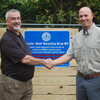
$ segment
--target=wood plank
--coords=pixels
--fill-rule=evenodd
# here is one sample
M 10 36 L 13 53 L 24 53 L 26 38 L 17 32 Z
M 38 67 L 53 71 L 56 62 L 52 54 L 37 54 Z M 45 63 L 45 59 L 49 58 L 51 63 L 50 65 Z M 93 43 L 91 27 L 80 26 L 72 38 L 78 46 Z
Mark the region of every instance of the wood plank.
M 63 77 L 68 76 L 66 77 L 71 76 L 76 76 L 77 72 L 76 67 L 67 67 L 69 68 L 63 67 L 55 67 L 50 70 L 44 67 L 37 67 L 36 66 L 34 76 L 36 77 L 40 77 L 45 76 L 45 77 L 49 76 L 52 77 L 50 76 L 54 77 L 55 76 L 60 77 L 58 76 L 62 77 L 65 76 Z M 1 69 L 0 71 L 1 73 Z
M 37 95 L 35 94 L 39 95 L 37 94 L 44 95 L 48 94 L 55 95 L 60 95 L 58 94 L 62 95 L 60 94 L 64 95 L 67 94 L 65 95 L 70 94 L 76 94 L 76 86 L 34 86 L 33 84 L 33 94 Z
M 6 31 L 6 28 L 0 28 L 0 39 Z
M 56 31 L 70 31 L 70 38 L 71 38 L 80 30 L 77 28 L 21 28 L 20 30 L 23 36 L 24 36 L 24 31 L 28 30 L 29 31 L 38 31 L 36 30 L 40 31 L 44 31 L 46 30 L 49 31 L 53 31 L 51 30 Z
M 66 31 L 70 31 L 70 35 L 71 39 L 79 30 L 78 28 L 21 28 L 20 30 L 23 36 L 24 36 L 24 31 L 28 30 L 28 31 L 32 30 L 30 31 L 34 30 L 32 31 L 38 31 L 36 30 L 40 31 L 38 30 L 42 31 L 46 30 L 51 31 L 51 30 L 56 31 L 63 31 L 61 30 Z M 4 33 L 5 33 L 6 29 L 7 28 L 0 28 L 0 39 Z
M 76 60 L 74 59 L 73 58 L 70 62 L 70 66 L 77 66 Z
M 47 76 L 43 77 L 39 76 L 41 77 L 35 77 L 32 79 L 33 83 L 33 86 L 61 86 L 63 85 L 68 86 L 66 85 L 75 86 L 76 84 L 76 77 L 45 77 Z
M 75 86 L 76 84 L 76 77 L 66 77 L 68 76 L 63 77 L 59 76 L 60 77 L 49 77 L 45 76 L 43 77 L 39 76 L 41 77 L 33 77 L 32 80 L 34 86 L 64 86 L 62 85 L 67 86 Z M 1 74 L 1 69 L 0 72 Z
M 35 67 L 35 72 L 34 76 L 37 76 L 35 77 L 40 76 L 67 76 L 76 75 L 77 73 L 76 67 L 55 67 L 50 70 L 44 67 Z
M 32 100 L 76 100 L 76 95 L 33 95 L 32 98 Z

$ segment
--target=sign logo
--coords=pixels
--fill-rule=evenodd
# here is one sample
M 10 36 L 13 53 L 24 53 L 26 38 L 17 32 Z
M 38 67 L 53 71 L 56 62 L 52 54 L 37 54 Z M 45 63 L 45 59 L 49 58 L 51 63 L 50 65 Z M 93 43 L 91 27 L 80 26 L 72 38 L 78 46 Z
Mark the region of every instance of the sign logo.
M 46 32 L 42 34 L 42 39 L 45 41 L 49 41 L 51 39 L 51 35 L 47 32 Z

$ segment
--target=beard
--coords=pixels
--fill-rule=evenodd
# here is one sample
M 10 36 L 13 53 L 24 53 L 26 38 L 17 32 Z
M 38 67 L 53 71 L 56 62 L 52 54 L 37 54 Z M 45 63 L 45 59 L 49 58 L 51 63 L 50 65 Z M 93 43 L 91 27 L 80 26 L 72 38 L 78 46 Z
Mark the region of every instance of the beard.
M 15 25 L 19 25 L 19 23 L 14 23 L 14 27 L 13 27 L 15 31 L 18 31 L 20 28 L 20 26 L 16 27 Z
M 16 27 L 14 25 L 14 30 L 17 31 L 20 29 L 20 26 Z

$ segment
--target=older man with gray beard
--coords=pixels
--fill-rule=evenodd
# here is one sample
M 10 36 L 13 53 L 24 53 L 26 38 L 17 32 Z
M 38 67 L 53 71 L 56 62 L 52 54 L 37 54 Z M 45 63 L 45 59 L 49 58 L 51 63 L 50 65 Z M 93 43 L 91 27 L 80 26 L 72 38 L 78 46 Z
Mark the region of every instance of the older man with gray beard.
M 35 69 L 34 65 L 44 65 L 44 66 L 49 68 L 48 61 L 49 60 L 40 59 L 32 57 L 32 55 L 29 47 L 23 38 L 19 30 L 21 26 L 21 19 L 20 12 L 18 10 L 12 9 L 8 11 L 5 16 L 6 19 L 5 20 L 8 27 L 7 30 L 1 39 L 1 60 L 2 58 L 1 65 L 1 69 L 2 73 L 0 75 L 0 100 L 31 100 L 32 94 L 32 79 L 34 75 L 34 71 Z

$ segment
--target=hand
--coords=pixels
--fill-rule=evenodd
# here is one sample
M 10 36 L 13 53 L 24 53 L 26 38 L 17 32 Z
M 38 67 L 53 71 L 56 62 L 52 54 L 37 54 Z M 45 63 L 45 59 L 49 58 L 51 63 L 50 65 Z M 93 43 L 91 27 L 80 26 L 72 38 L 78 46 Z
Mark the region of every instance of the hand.
M 45 66 L 46 68 L 51 69 L 54 67 L 53 60 L 51 60 L 50 58 L 46 60 L 47 62 L 47 64 Z
M 52 59 L 49 58 L 48 60 L 50 68 L 51 69 L 55 66 Z

